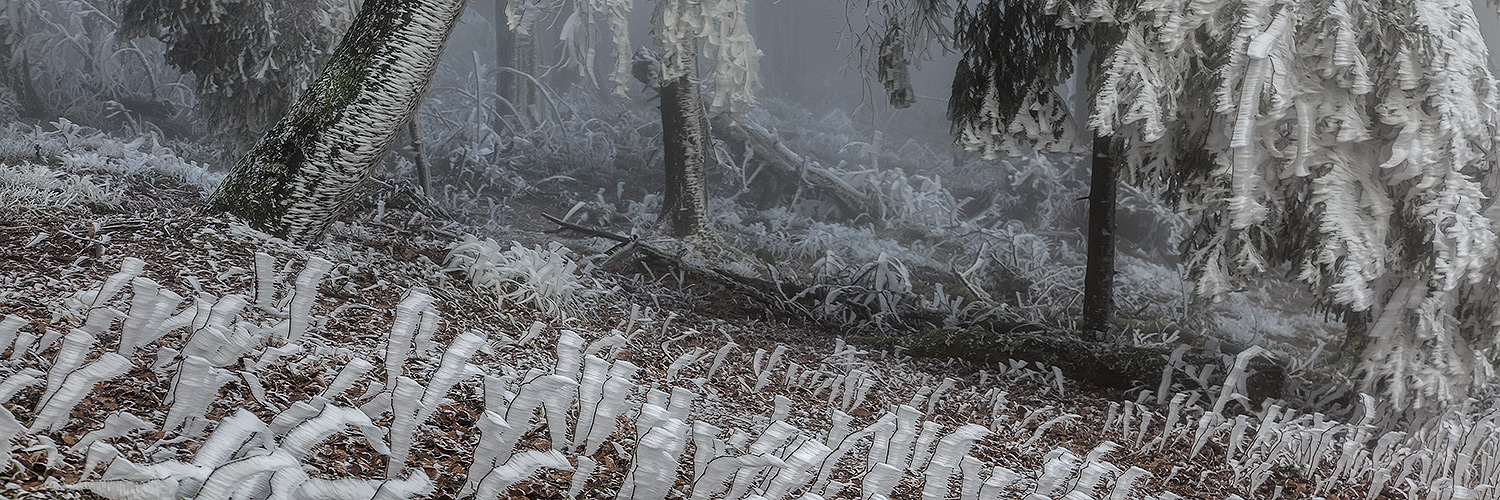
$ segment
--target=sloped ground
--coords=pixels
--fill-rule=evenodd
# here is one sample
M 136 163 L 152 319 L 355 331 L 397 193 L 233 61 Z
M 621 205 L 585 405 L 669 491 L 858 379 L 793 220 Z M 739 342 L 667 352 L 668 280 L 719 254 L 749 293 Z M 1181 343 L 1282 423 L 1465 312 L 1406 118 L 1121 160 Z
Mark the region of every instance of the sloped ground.
M 140 145 L 71 164 L 40 154 L 44 172 L 10 158 L 2 168 L 64 183 L 17 196 L 19 179 L 0 186 L 15 201 L 0 208 L 0 313 L 16 317 L 0 363 L 0 437 L 10 436 L 10 466 L 4 473 L 16 496 L 51 494 L 83 481 L 110 498 L 225 497 L 238 487 L 247 498 L 352 498 L 455 497 L 470 475 L 493 498 L 559 498 L 571 490 L 583 497 L 694 498 L 750 494 L 807 498 L 1175 498 L 1409 498 L 1495 483 L 1493 414 L 1474 410 L 1408 417 L 1420 431 L 1388 435 L 1397 421 L 1372 402 L 1344 399 L 1345 415 L 1371 415 L 1360 427 L 1283 406 L 1252 404 L 1246 413 L 1231 395 L 1246 391 L 1231 355 L 1216 369 L 1179 363 L 1166 384 L 1119 393 L 1082 384 L 1053 366 L 1015 361 L 985 365 L 921 358 L 843 342 L 859 334 L 790 321 L 707 285 L 680 282 L 668 269 L 630 277 L 586 270 L 572 278 L 538 270 L 536 280 L 580 282 L 574 302 L 518 293 L 503 305 L 442 263 L 465 229 L 410 212 L 380 209 L 354 214 L 317 252 L 291 248 L 228 219 L 194 215 L 203 191 L 155 168 L 132 173 L 109 165 L 137 163 Z M 96 300 L 108 278 L 133 264 L 139 258 L 139 276 L 187 299 L 152 316 L 153 305 L 165 295 L 125 275 L 117 295 Z M 388 455 L 410 439 L 405 467 L 391 467 Z M 122 352 L 124 365 L 111 356 L 127 338 L 150 341 Z M 306 332 L 294 344 L 285 342 L 298 318 L 307 320 Z M 329 264 L 321 279 L 300 279 L 321 258 Z M 515 235 L 532 249 L 546 237 L 532 233 Z M 89 315 L 107 319 L 111 309 L 122 316 L 90 328 Z M 236 310 L 233 293 L 250 302 Z M 501 282 L 502 292 L 526 288 Z

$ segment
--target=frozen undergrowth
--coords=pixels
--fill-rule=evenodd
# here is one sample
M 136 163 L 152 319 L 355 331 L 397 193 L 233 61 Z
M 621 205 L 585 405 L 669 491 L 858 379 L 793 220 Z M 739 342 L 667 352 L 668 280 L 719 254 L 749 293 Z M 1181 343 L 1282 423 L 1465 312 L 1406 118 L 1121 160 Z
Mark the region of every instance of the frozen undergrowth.
M 1500 480 L 1500 412 L 1477 403 L 1434 414 L 1394 414 L 1372 398 L 1359 396 L 1344 421 L 1269 401 L 1254 406 L 1244 398 L 1248 362 L 1260 349 L 1223 357 L 1223 364 L 1192 366 L 1177 360 L 1157 388 L 1111 405 L 1102 420 L 1077 408 L 1036 407 L 1007 398 L 1029 384 L 1061 397 L 1069 385 L 1057 369 L 1017 361 L 960 378 L 938 378 L 890 354 L 866 352 L 838 341 L 831 351 L 808 345 L 749 350 L 686 333 L 667 335 L 668 325 L 634 313 L 616 329 L 594 329 L 556 315 L 575 330 L 536 325 L 512 337 L 499 330 L 445 331 L 439 300 L 422 288 L 405 293 L 383 338 L 336 347 L 327 341 L 329 318 L 348 307 L 371 307 L 320 297 L 320 284 L 339 265 L 316 256 L 294 263 L 261 253 L 249 266 L 253 285 L 237 294 L 178 293 L 158 283 L 142 260 L 123 259 L 118 273 L 61 301 L 67 312 L 51 319 L 10 315 L 0 321 L 0 341 L 11 353 L 0 388 L 0 426 L 12 452 L 36 455 L 82 482 L 65 486 L 49 475 L 51 488 L 83 488 L 109 498 L 413 498 L 436 494 L 434 485 L 446 484 L 488 500 L 539 482 L 587 498 L 888 498 L 1170 499 L 1213 488 L 1267 498 L 1292 498 L 1291 480 L 1304 498 L 1369 498 L 1398 491 L 1410 498 L 1496 498 L 1490 486 Z M 475 405 L 480 409 L 466 441 L 478 444 L 446 452 L 463 470 L 430 462 L 433 418 Z M 350 460 L 372 455 L 383 467 L 347 477 L 318 450 L 340 441 Z M 273 381 L 280 370 L 311 371 L 318 385 L 294 399 Z M 1057 448 L 1054 435 L 1088 419 L 1100 428 L 1097 438 Z M 126 387 L 169 393 L 159 409 L 119 404 Z M 1163 475 L 1145 469 L 1165 455 L 1181 460 Z M 772 400 L 761 409 L 732 404 L 745 397 Z M 523 363 L 492 354 L 530 351 Z
M 57 171 L 41 165 L 10 165 L 0 162 L 0 212 L 27 210 L 32 211 L 61 211 L 82 209 L 92 205 L 112 207 L 119 203 L 120 197 L 118 192 L 106 185 L 96 183 L 87 175 L 70 174 L 65 171 Z
M 635 312 L 612 328 L 558 314 L 532 328 L 487 327 L 455 332 L 441 315 L 443 290 L 410 290 L 399 306 L 365 304 L 350 278 L 376 272 L 366 249 L 335 242 L 324 266 L 319 258 L 224 260 L 190 269 L 127 263 L 123 274 L 72 297 L 53 317 L 24 317 L 0 329 L 16 361 L 0 368 L 3 407 L 14 419 L 12 456 L 27 463 L 53 462 L 61 475 L 81 474 L 95 458 L 87 480 L 107 496 L 130 498 L 116 489 L 157 488 L 146 497 L 214 497 L 230 486 L 313 495 L 338 479 L 342 497 L 367 498 L 451 485 L 432 494 L 450 496 L 472 476 L 474 490 L 489 495 L 535 491 L 539 484 L 589 497 L 660 498 L 663 486 L 686 498 L 710 490 L 799 498 L 916 497 L 948 487 L 944 497 L 1164 498 L 1206 490 L 1272 498 L 1278 486 L 1335 498 L 1362 498 L 1372 483 L 1416 497 L 1478 488 L 1497 478 L 1493 427 L 1500 417 L 1479 404 L 1438 415 L 1405 415 L 1407 426 L 1371 399 L 1348 408 L 1348 394 L 1312 387 L 1304 398 L 1324 413 L 1299 412 L 1278 401 L 1241 411 L 1236 394 L 1246 392 L 1236 370 L 1235 356 L 1205 367 L 1177 363 L 1159 390 L 1141 391 L 1100 417 L 1079 404 L 1008 396 L 1043 388 L 1055 398 L 1074 390 L 1053 368 L 1016 362 L 967 376 L 917 369 L 911 360 L 843 345 L 744 348 Z M 378 311 L 386 335 L 353 337 L 330 326 L 351 311 Z M 116 405 L 133 390 L 174 394 L 155 411 Z M 235 290 L 209 285 L 214 276 L 254 275 L 251 285 Z M 328 460 L 330 446 L 357 451 L 346 460 L 375 460 L 374 469 Z M 292 391 L 278 383 L 291 373 L 311 373 L 314 386 Z M 448 446 L 461 467 L 434 466 L 431 446 Z M 376 274 L 374 286 L 405 287 L 404 275 Z M 439 425 L 471 410 L 477 419 L 473 428 Z M 360 238 L 362 224 L 345 224 L 334 235 Z M 1107 431 L 1095 437 L 1079 437 L 1084 423 Z M 152 281 L 187 283 L 191 289 L 157 286 Z M 1177 462 L 1153 468 L 1164 455 Z
M 73 123 L 65 118 L 60 118 L 43 127 L 32 127 L 17 122 L 0 129 L 0 163 L 17 167 L 27 164 L 63 167 L 71 175 L 91 172 L 114 174 L 122 177 L 145 176 L 195 188 L 205 195 L 221 181 L 224 174 L 211 172 L 198 163 L 179 157 L 152 132 L 125 142 L 98 130 Z
M 497 298 L 502 308 L 508 303 L 530 305 L 550 315 L 579 314 L 579 300 L 583 295 L 596 292 L 586 283 L 587 268 L 581 270 L 567 248 L 554 241 L 543 248 L 528 248 L 515 241 L 507 250 L 492 239 L 480 239 L 467 234 L 465 239 L 451 249 L 447 259 L 448 270 L 462 273 L 475 288 Z

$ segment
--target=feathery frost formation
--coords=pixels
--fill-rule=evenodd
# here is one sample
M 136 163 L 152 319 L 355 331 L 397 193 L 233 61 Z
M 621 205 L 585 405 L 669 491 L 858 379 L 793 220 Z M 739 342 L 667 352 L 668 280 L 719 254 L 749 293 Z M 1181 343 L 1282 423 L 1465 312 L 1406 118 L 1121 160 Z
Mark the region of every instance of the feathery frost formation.
M 837 340 L 832 352 L 795 355 L 784 345 L 731 356 L 737 345 L 678 347 L 659 345 L 638 345 L 646 323 L 633 314 L 622 331 L 585 332 L 534 325 L 518 339 L 477 331 L 458 333 L 447 347 L 423 340 L 425 324 L 441 325 L 434 296 L 413 288 L 398 306 L 383 351 L 364 346 L 333 350 L 321 340 L 327 320 L 305 301 L 334 265 L 314 256 L 293 283 L 278 273 L 256 286 L 269 306 L 252 308 L 244 296 L 201 293 L 189 304 L 143 275 L 144 262 L 126 258 L 119 274 L 67 301 L 73 318 L 93 325 L 48 342 L 22 342 L 34 322 L 18 315 L 0 320 L 5 347 L 26 355 L 0 385 L 0 403 L 7 402 L 22 388 L 60 379 L 33 411 L 0 409 L 0 443 L 14 443 L 83 465 L 77 487 L 111 499 L 204 498 L 419 498 L 458 484 L 461 498 L 494 499 L 542 474 L 553 484 L 567 484 L 569 497 L 783 499 L 811 500 L 851 496 L 874 500 L 920 495 L 924 499 L 1000 499 L 1069 500 L 1087 498 L 1162 500 L 1183 498 L 1161 487 L 1182 483 L 1118 461 L 1148 460 L 1170 447 L 1191 447 L 1192 457 L 1222 457 L 1228 490 L 1264 494 L 1267 482 L 1289 468 L 1303 471 L 1316 496 L 1378 495 L 1398 490 L 1410 497 L 1490 498 L 1500 479 L 1500 437 L 1491 432 L 1500 412 L 1458 406 L 1441 413 L 1401 413 L 1361 394 L 1350 424 L 1317 413 L 1303 414 L 1274 399 L 1256 408 L 1244 395 L 1249 363 L 1262 349 L 1225 357 L 1222 384 L 1206 381 L 1215 365 L 1187 366 L 1177 351 L 1159 389 L 1110 405 L 1098 443 L 1085 453 L 1041 444 L 1081 415 L 1013 403 L 1004 390 L 1025 380 L 1061 392 L 1063 380 L 1057 368 L 1016 361 L 962 380 L 899 372 L 900 358 L 877 364 L 867 353 Z M 464 477 L 434 477 L 423 455 L 424 425 L 447 407 L 483 401 L 472 449 L 450 450 L 469 464 Z M 85 401 L 125 383 L 151 383 L 137 369 L 150 368 L 170 391 L 167 410 L 140 416 L 121 410 L 105 416 Z M 297 366 L 330 363 L 326 389 L 298 402 L 266 397 L 256 381 L 281 358 Z M 385 458 L 380 477 L 329 477 L 317 449 L 341 434 L 353 439 L 344 449 Z M 716 415 L 720 400 L 751 387 L 778 393 L 767 415 Z M 511 346 L 557 354 L 552 369 L 512 367 L 502 356 L 474 365 L 475 355 Z M 914 378 L 920 386 L 907 403 L 881 407 L 865 398 L 871 387 L 892 377 Z M 270 419 L 242 407 L 226 413 L 220 401 L 226 381 L 241 379 Z M 980 402 L 977 422 L 956 421 L 939 409 L 957 401 Z M 1041 469 L 1019 472 L 989 460 L 1018 454 L 1038 456 Z M 135 343 L 111 333 L 139 318 L 182 318 L 149 322 Z M 659 349 L 668 356 L 646 367 L 618 357 Z M 825 411 L 829 425 L 805 430 L 793 423 Z M 102 428 L 74 425 L 75 414 L 102 421 Z M 287 333 L 294 323 L 308 326 L 295 344 Z M 791 418 L 791 404 L 823 407 Z M 62 431 L 83 433 L 64 451 Z M 161 439 L 148 447 L 131 443 L 160 432 Z M 629 462 L 624 470 L 601 470 L 601 464 Z M 176 448 L 197 446 L 187 462 Z M 1174 372 L 1191 375 L 1174 385 Z M 386 374 L 374 370 L 381 356 Z M 362 394 L 347 394 L 364 382 Z
M 745 0 L 657 0 L 653 32 L 663 47 L 662 61 L 677 61 L 677 54 L 701 54 L 712 62 L 712 70 L 707 79 L 714 90 L 711 107 L 714 112 L 745 113 L 755 104 L 755 92 L 760 86 L 758 73 L 760 53 L 749 31 Z M 661 77 L 664 82 L 681 78 L 687 66 L 680 64 L 664 64 Z M 701 39 L 705 47 L 701 52 L 695 48 Z
M 1379 0 L 1142 0 L 1137 2 L 1047 0 L 1045 8 L 1057 28 L 1092 34 L 1075 39 L 1102 43 L 1088 127 L 1123 140 L 1126 169 L 1138 183 L 1164 192 L 1183 210 L 1198 216 L 1198 227 L 1188 242 L 1191 268 L 1200 295 L 1216 297 L 1237 289 L 1244 278 L 1285 266 L 1320 295 L 1323 304 L 1357 324 L 1369 320 L 1369 344 L 1359 368 L 1366 373 L 1366 390 L 1383 389 L 1398 405 L 1455 402 L 1495 377 L 1487 355 L 1496 345 L 1497 252 L 1493 210 L 1500 100 L 1471 2 L 1456 0 L 1383 1 Z M 956 123 L 960 143 L 992 153 L 1014 143 L 1018 132 L 1045 147 L 1072 123 L 1064 113 L 1046 113 L 1037 105 L 1055 101 L 1048 85 L 1035 85 L 1018 118 L 1003 121 L 993 85 L 1006 74 L 991 78 L 992 90 L 974 103 L 985 118 Z M 1058 34 L 1050 44 L 1067 43 L 1068 37 Z M 1040 125 L 1042 141 L 1030 129 Z

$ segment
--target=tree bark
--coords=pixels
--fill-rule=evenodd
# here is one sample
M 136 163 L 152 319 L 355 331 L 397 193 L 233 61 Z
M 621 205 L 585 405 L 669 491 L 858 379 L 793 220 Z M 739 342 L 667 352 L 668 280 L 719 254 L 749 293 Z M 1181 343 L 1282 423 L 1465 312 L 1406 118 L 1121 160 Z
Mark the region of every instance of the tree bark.
M 658 229 L 661 233 L 680 239 L 694 238 L 717 239 L 708 216 L 707 201 L 706 163 L 711 156 L 709 126 L 697 80 L 698 64 L 695 44 L 688 44 L 689 48 L 663 63 L 684 69 L 683 76 L 663 81 L 661 97 L 666 188 Z
M 256 227 L 300 245 L 314 244 L 346 207 L 355 188 L 367 179 L 415 110 L 425 92 L 445 44 L 467 0 L 367 0 L 318 79 L 313 82 L 283 119 L 270 129 L 237 165 L 209 200 L 209 211 L 234 213 Z
M 9 90 L 15 102 L 9 103 L 15 107 L 11 110 L 18 116 L 7 118 L 41 118 L 48 115 L 41 99 L 32 83 L 29 62 L 24 51 L 16 51 L 9 41 L 14 33 L 21 31 L 19 19 L 13 19 L 8 23 L 0 23 L 0 90 Z M 14 54 L 18 59 L 11 59 Z
M 516 36 L 509 28 L 508 16 L 506 12 L 507 0 L 495 0 L 495 10 L 493 20 L 495 32 L 496 67 L 501 68 L 515 67 Z M 511 107 L 515 108 L 514 112 L 519 112 L 519 106 L 515 94 L 517 75 L 507 71 L 498 71 L 496 77 L 496 96 L 509 102 Z M 505 124 L 502 117 L 506 111 L 506 107 L 496 104 L 496 114 L 493 120 L 492 129 L 498 132 L 505 130 Z
M 408 125 L 409 140 L 411 144 L 419 187 L 423 195 L 432 196 L 431 177 L 430 165 L 425 156 L 424 145 L 421 135 L 418 116 L 413 115 Z
M 1116 151 L 1113 138 L 1095 136 L 1093 143 L 1093 151 L 1091 169 L 1091 188 L 1089 196 L 1089 218 L 1087 236 L 1087 255 L 1083 312 L 1083 329 L 1093 334 L 1097 341 L 1109 329 L 1114 312 L 1113 291 L 1115 268 L 1115 208 L 1118 189 Z

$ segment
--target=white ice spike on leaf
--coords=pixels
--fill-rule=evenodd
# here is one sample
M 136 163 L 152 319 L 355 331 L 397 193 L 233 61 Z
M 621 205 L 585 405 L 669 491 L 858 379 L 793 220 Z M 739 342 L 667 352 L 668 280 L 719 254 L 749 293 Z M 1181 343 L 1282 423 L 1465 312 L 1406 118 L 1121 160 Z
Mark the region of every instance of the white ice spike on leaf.
M 414 440 L 417 428 L 421 423 L 418 419 L 418 415 L 422 408 L 421 401 L 425 388 L 414 380 L 403 376 L 398 378 L 392 394 L 392 421 L 389 436 L 390 455 L 387 463 L 386 478 L 398 477 L 405 469 L 405 463 Z
M 317 478 L 309 478 L 300 483 L 296 491 L 291 497 L 298 500 L 371 500 L 376 493 L 378 482 L 369 480 L 349 478 L 332 480 Z
M 329 437 L 342 431 L 351 425 L 365 428 L 373 426 L 367 415 L 357 409 L 326 405 L 319 415 L 300 424 L 287 433 L 280 441 L 279 449 L 286 452 L 299 461 L 309 453 L 312 448 Z
M 180 328 L 193 327 L 201 320 L 205 321 L 213 304 L 212 297 L 205 293 L 201 293 L 193 298 L 193 303 L 176 314 L 168 317 L 161 323 L 157 333 L 162 336 Z
M 902 405 L 897 408 L 894 433 L 890 436 L 888 442 L 877 439 L 869 458 L 871 467 L 876 462 L 885 463 L 902 469 L 906 469 L 913 452 L 913 446 L 923 414 L 915 408 L 909 405 Z M 876 451 L 884 451 L 878 457 Z
M 386 340 L 386 352 L 384 363 L 387 379 L 386 384 L 389 390 L 394 389 L 398 378 L 402 376 L 406 360 L 411 351 L 413 338 L 422 311 L 435 303 L 436 299 L 429 295 L 423 289 L 412 289 L 398 305 L 396 315 L 390 332 Z
M 942 500 L 948 496 L 948 484 L 954 470 L 967 455 L 974 442 L 989 434 L 989 430 L 983 426 L 971 423 L 963 426 L 940 440 L 926 471 L 926 479 L 922 494 L 923 500 Z
M 14 372 L 7 377 L 5 377 L 5 381 L 0 381 L 0 402 L 6 402 L 22 389 L 41 383 L 43 375 L 41 369 L 31 368 L 21 368 L 20 371 Z
M 45 374 L 34 368 L 27 367 L 20 370 L 8 376 L 2 381 L 0 381 L 0 403 L 7 402 L 17 393 L 29 386 L 41 383 Z
M 991 472 L 990 477 L 985 480 L 979 492 L 979 500 L 998 500 L 1008 487 L 1017 481 L 1021 476 L 1012 470 L 1004 467 L 997 466 Z
M 328 387 L 319 395 L 325 399 L 331 400 L 342 394 L 351 388 L 374 368 L 374 365 L 365 359 L 356 357 L 351 359 L 340 370 Z
M 922 470 L 927 464 L 932 457 L 933 450 L 932 447 L 937 438 L 937 434 L 941 431 L 943 426 L 933 421 L 923 421 L 920 433 L 917 438 L 915 445 L 911 463 L 908 468 L 912 473 L 916 473 Z
M 296 280 L 294 293 L 288 310 L 289 329 L 288 336 L 284 339 L 284 343 L 295 343 L 299 341 L 311 323 L 311 308 L 316 303 L 318 286 L 323 278 L 333 267 L 333 263 L 320 257 L 315 256 L 310 258 Z
M 146 263 L 139 258 L 127 257 L 122 260 L 121 271 L 107 278 L 99 290 L 89 292 L 82 298 L 84 303 L 88 301 L 90 309 L 103 306 L 123 289 L 129 283 L 143 272 Z
M 441 323 L 441 317 L 435 305 L 431 305 L 421 311 L 417 331 L 413 340 L 415 350 L 419 355 L 427 356 L 437 349 L 437 345 L 433 338 Z
M 597 462 L 591 458 L 586 456 L 579 456 L 577 459 L 577 466 L 570 480 L 570 484 L 565 497 L 570 499 L 578 498 L 586 485 L 587 481 L 591 478 L 597 467 Z
M 505 421 L 503 416 L 487 409 L 479 418 L 477 424 L 480 434 L 480 438 L 466 473 L 466 480 L 459 493 L 459 498 L 471 494 L 478 485 L 480 479 L 489 473 L 497 464 L 509 460 L 519 433 L 513 433 L 510 426 Z
M 960 462 L 960 469 L 962 476 L 959 498 L 961 500 L 978 500 L 980 491 L 983 486 L 983 478 L 980 474 L 984 468 L 983 462 L 969 455 L 965 455 Z
M 103 441 L 95 441 L 88 446 L 84 464 L 79 480 L 85 480 L 93 476 L 95 471 L 99 464 L 108 463 L 112 461 L 119 456 L 120 451 L 112 445 Z
M 905 470 L 886 463 L 877 463 L 865 476 L 862 481 L 861 498 L 866 500 L 874 498 L 887 498 L 895 486 L 901 480 Z
M 17 361 L 23 359 L 32 345 L 37 339 L 37 335 L 25 331 L 18 333 L 12 348 L 12 354 L 7 358 L 11 361 Z
M 94 362 L 75 370 L 66 377 L 57 391 L 42 404 L 35 419 L 29 428 L 29 432 L 52 431 L 66 425 L 70 412 L 94 387 L 97 383 L 117 377 L 127 372 L 131 366 L 130 361 L 117 353 L 107 352 L 102 355 Z
M 582 364 L 581 352 L 585 345 L 585 339 L 572 330 L 564 329 L 560 332 L 556 350 L 558 360 L 554 373 L 565 376 L 578 381 Z
M 276 286 L 278 281 L 275 268 L 277 260 L 274 256 L 258 251 L 254 256 L 254 269 L 255 275 L 254 306 L 270 313 L 276 312 L 276 302 L 275 298 Z
M 250 411 L 240 408 L 232 415 L 219 421 L 218 426 L 200 446 L 192 461 L 194 465 L 209 468 L 217 467 L 230 461 L 238 451 L 257 435 L 264 435 L 268 430 L 268 426 Z
M 327 400 L 320 397 L 315 397 L 310 400 L 296 402 L 274 416 L 268 425 L 268 431 L 271 435 L 279 437 L 284 435 L 292 429 L 303 422 L 316 416 L 321 412 L 323 407 L 327 404 Z
M 501 493 L 512 484 L 527 479 L 541 469 L 545 468 L 561 470 L 573 470 L 570 462 L 558 450 L 538 451 L 533 450 L 515 455 L 506 463 L 491 470 L 480 480 L 475 498 L 479 500 L 492 500 L 498 498 Z
M 155 500 L 173 498 L 176 494 L 179 487 L 177 479 L 154 479 L 143 481 L 116 480 L 112 481 L 88 481 L 69 486 L 70 489 L 85 490 L 104 498 L 112 500 Z
M 774 421 L 746 449 L 748 456 L 774 457 L 778 459 L 769 467 L 784 468 L 788 465 L 779 457 L 775 453 L 798 435 L 800 430 L 784 421 Z M 759 467 L 743 467 L 736 471 L 726 498 L 740 498 L 749 492 L 755 479 L 766 466 Z
M 91 334 L 97 335 L 110 329 L 114 321 L 128 318 L 126 314 L 112 308 L 102 307 L 89 310 L 84 325 L 79 328 Z M 7 336 L 5 328 L 0 328 L 0 346 L 8 346 L 14 339 L 15 330 L 11 330 Z
M 266 500 L 292 500 L 297 497 L 298 489 L 311 479 L 307 472 L 297 467 L 278 469 L 273 473 L 269 482 L 270 493 Z
M 572 379 L 561 375 L 553 374 L 541 374 L 524 383 L 517 389 L 517 393 L 506 410 L 504 417 L 508 426 L 523 432 L 531 428 L 531 422 L 535 414 L 536 409 L 550 398 L 555 398 L 561 393 L 575 392 L 577 385 Z M 556 404 L 561 405 L 561 398 Z M 572 396 L 566 396 L 569 400 Z
M 618 494 L 621 499 L 644 500 L 664 500 L 675 481 L 679 455 L 683 453 L 686 444 L 683 429 L 685 424 L 671 417 L 666 409 L 653 404 L 644 404 L 637 427 L 637 447 L 635 458 Z M 648 425 L 648 421 L 656 424 Z
M 773 455 L 742 455 L 738 456 L 717 456 L 712 459 L 704 470 L 703 474 L 694 481 L 689 496 L 690 500 L 706 500 L 725 490 L 725 482 L 732 476 L 739 477 L 738 472 L 750 471 L 749 476 L 754 477 L 755 473 L 767 467 L 784 467 L 785 463 Z M 736 498 L 732 494 L 723 498 Z M 748 484 L 740 489 L 748 490 Z
M 252 371 L 257 373 L 265 370 L 276 364 L 283 358 L 303 352 L 302 345 L 294 343 L 290 343 L 277 347 L 272 347 L 264 349 L 254 363 Z
M 204 418 L 208 408 L 218 397 L 218 392 L 223 385 L 234 378 L 230 372 L 213 366 L 206 359 L 196 356 L 188 356 L 183 361 L 173 380 L 169 397 L 172 403 L 162 427 L 163 432 L 174 431 L 191 419 Z
M 699 420 L 692 423 L 692 439 L 695 447 L 693 477 L 694 482 L 698 481 L 706 471 L 711 460 L 718 456 L 722 455 L 722 441 L 716 437 L 724 430 L 707 422 Z
M 1227 402 L 1231 399 L 1244 399 L 1243 395 L 1248 393 L 1245 380 L 1248 375 L 1249 363 L 1254 357 L 1269 354 L 1266 350 L 1259 346 L 1251 346 L 1237 355 L 1231 368 L 1227 374 L 1211 413 L 1222 414 Z
M 79 439 L 69 450 L 74 453 L 79 453 L 87 449 L 96 441 L 121 437 L 135 430 L 154 430 L 154 425 L 139 418 L 127 411 L 121 411 L 110 414 L 106 419 L 102 428 L 89 432 Z
M 1135 483 L 1141 479 L 1151 477 L 1150 472 L 1135 466 L 1131 466 L 1115 481 L 1115 485 L 1112 490 L 1107 500 L 1126 500 L 1131 498 L 1132 490 Z
M 880 442 L 879 436 L 888 434 L 895 429 L 896 414 L 888 412 L 881 416 L 879 420 L 859 431 L 840 437 L 837 442 L 831 439 L 825 444 L 834 447 L 834 451 L 826 457 L 820 465 L 817 477 L 813 487 L 814 490 L 820 490 L 827 486 L 832 473 L 841 459 L 858 444 L 860 440 L 868 436 L 876 436 L 875 442 Z M 874 442 L 870 449 L 875 453 Z
M 222 297 L 214 304 L 200 329 L 216 326 L 223 331 L 230 331 L 232 323 L 248 304 L 248 299 L 241 295 L 231 294 Z
M 24 432 L 27 432 L 25 428 L 21 426 L 10 411 L 2 406 L 0 406 L 0 450 L 5 450 L 5 457 L 9 460 L 12 442 L 16 437 Z
M 97 341 L 96 337 L 80 330 L 75 329 L 65 337 L 63 344 L 47 374 L 47 384 L 38 402 L 37 409 L 60 387 L 65 377 L 81 366 L 91 349 Z
M 484 335 L 473 331 L 458 335 L 442 357 L 439 367 L 433 375 L 421 399 L 421 405 L 417 418 L 418 424 L 426 421 L 441 403 L 451 388 L 464 377 L 469 360 L 485 342 Z
M 1043 473 L 1037 480 L 1036 487 L 1033 495 L 1039 498 L 1052 498 L 1056 495 L 1060 494 L 1068 479 L 1072 477 L 1079 468 L 1083 461 L 1076 455 L 1069 451 L 1060 448 L 1048 453 L 1043 466 Z
M 251 479 L 268 482 L 274 472 L 280 469 L 301 467 L 297 459 L 281 449 L 268 455 L 251 456 L 229 462 L 214 469 L 204 482 L 196 497 L 197 500 L 229 500 L 234 493 L 248 486 Z
M 27 320 L 13 314 L 7 314 L 3 320 L 0 320 L 0 352 L 11 345 L 14 342 L 16 335 L 20 328 L 28 324 Z
M 595 413 L 585 434 L 585 455 L 592 455 L 614 430 L 616 417 L 624 411 L 627 397 L 635 385 L 632 381 L 639 368 L 628 361 L 617 360 L 610 367 L 599 402 L 595 407 Z
M 716 352 L 710 368 L 704 377 L 711 380 L 713 375 L 718 371 L 729 352 L 730 352 L 739 346 L 733 342 L 729 342 L 720 347 Z
M 434 491 L 435 486 L 425 471 L 415 470 L 410 472 L 405 479 L 389 479 L 383 482 L 371 498 L 371 500 L 406 500 L 428 496 Z
M 811 468 L 824 462 L 834 450 L 815 439 L 806 439 L 785 459 L 786 467 L 776 471 L 771 479 L 768 487 L 761 494 L 767 498 L 779 499 L 787 496 L 795 489 L 801 488 L 808 483 L 816 472 Z
M 589 355 L 584 357 L 584 368 L 579 388 L 579 409 L 578 418 L 572 442 L 580 443 L 586 438 L 588 430 L 592 427 L 597 408 L 604 393 L 604 385 L 608 379 L 609 363 L 603 359 L 596 356 Z

